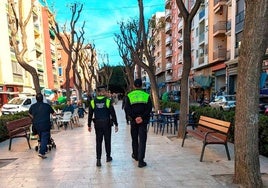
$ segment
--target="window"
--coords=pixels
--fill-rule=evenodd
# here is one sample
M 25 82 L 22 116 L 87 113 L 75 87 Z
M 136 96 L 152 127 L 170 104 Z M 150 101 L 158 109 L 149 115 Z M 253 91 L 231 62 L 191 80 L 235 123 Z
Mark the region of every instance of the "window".
M 58 67 L 58 70 L 59 76 L 63 76 L 63 72 L 62 67 Z

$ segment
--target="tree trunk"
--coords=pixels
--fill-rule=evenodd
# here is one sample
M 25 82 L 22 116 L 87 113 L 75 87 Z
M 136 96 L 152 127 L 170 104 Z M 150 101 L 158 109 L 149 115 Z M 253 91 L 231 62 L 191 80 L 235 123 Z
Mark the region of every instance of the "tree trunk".
M 260 171 L 259 153 L 258 146 L 258 129 L 259 115 L 258 111 L 259 97 L 259 90 L 260 92 L 259 82 L 263 59 L 267 47 L 268 35 L 267 28 L 263 26 L 268 24 L 268 0 L 263 0 L 257 1 L 246 0 L 246 14 L 242 41 L 241 42 L 241 46 L 238 67 L 238 79 L 236 103 L 235 132 L 235 168 L 234 183 L 240 184 L 244 187 L 251 187 L 258 188 L 263 186 L 262 183 Z
M 189 112 L 189 108 L 188 110 L 189 104 L 189 86 L 188 79 L 191 67 L 191 42 L 190 38 L 191 30 L 191 22 L 187 21 L 184 21 L 183 36 L 183 69 L 181 81 L 181 94 L 180 113 L 180 118 L 179 116 L 180 121 L 179 124 L 180 124 L 178 132 L 178 138 L 183 138 L 183 137 L 185 130 L 185 125 L 187 121 L 188 116 L 187 115 Z

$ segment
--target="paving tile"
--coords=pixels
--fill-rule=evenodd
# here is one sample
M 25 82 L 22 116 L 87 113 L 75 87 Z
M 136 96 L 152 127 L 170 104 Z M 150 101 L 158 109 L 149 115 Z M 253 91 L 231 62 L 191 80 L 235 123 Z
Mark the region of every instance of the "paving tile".
M 119 133 L 112 133 L 112 154 L 113 160 L 110 164 L 105 162 L 105 150 L 103 145 L 102 167 L 96 167 L 95 134 L 94 129 L 90 134 L 87 130 L 87 115 L 79 121 L 80 126 L 73 129 L 66 129 L 52 130 L 52 136 L 57 146 L 47 153 L 48 159 L 41 159 L 38 155 L 34 148 L 37 144 L 37 140 L 31 140 L 32 149 L 30 150 L 27 145 L 25 139 L 14 139 L 12 146 L 12 150 L 8 151 L 9 140 L 0 143 L 0 159 L 7 159 L 18 158 L 15 160 L 10 160 L 7 164 L 0 166 L 0 177 L 1 187 L 14 188 L 21 187 L 34 188 L 38 187 L 43 188 L 53 187 L 60 188 L 92 188 L 105 188 L 109 187 L 114 188 L 153 188 L 157 187 L 172 188 L 196 188 L 209 187 L 222 188 L 235 186 L 230 183 L 230 177 L 234 172 L 234 158 L 233 145 L 229 144 L 232 161 L 228 161 L 226 155 L 224 147 L 218 146 L 207 146 L 204 157 L 204 162 L 199 162 L 202 143 L 194 138 L 188 137 L 183 148 L 181 145 L 181 139 L 177 139 L 173 134 L 155 134 L 151 126 L 148 133 L 146 156 L 145 160 L 149 166 L 142 168 L 137 167 L 138 163 L 131 158 L 131 147 L 130 126 L 126 125 L 124 112 L 121 108 L 121 100 L 115 107 L 119 125 Z M 261 171 L 264 173 L 264 181 L 267 185 L 268 161 L 266 157 L 260 156 Z

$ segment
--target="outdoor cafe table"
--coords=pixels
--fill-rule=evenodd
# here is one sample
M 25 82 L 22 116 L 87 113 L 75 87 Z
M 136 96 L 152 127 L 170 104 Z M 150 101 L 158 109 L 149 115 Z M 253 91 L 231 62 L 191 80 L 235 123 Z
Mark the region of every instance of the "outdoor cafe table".
M 179 112 L 162 112 L 161 115 L 161 116 L 163 119 L 164 126 L 163 127 L 164 130 L 165 126 L 167 126 L 167 133 L 168 131 L 169 125 L 170 127 L 170 129 L 172 133 L 172 128 L 173 126 L 174 133 L 175 135 L 175 133 L 178 128 L 178 124 L 177 120 L 178 118 Z M 164 131 L 163 129 L 162 131 Z M 163 135 L 163 132 L 162 133 Z

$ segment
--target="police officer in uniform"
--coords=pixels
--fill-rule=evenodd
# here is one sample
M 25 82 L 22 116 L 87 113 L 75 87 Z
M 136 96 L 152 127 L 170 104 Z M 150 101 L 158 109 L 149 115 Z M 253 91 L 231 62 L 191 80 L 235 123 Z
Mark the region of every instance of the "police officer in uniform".
M 134 82 L 135 89 L 127 94 L 126 102 L 125 107 L 127 115 L 130 117 L 131 121 L 131 126 L 132 148 L 132 158 L 139 162 L 138 163 L 138 167 L 142 168 L 146 166 L 146 162 L 144 162 L 146 146 L 147 136 L 147 124 L 149 123 L 150 115 L 150 114 L 152 110 L 152 104 L 151 100 L 150 95 L 141 89 L 142 87 L 142 80 L 137 78 Z
M 115 132 L 119 131 L 118 130 L 118 126 L 116 114 L 113 106 L 111 102 L 111 100 L 106 97 L 106 88 L 105 86 L 101 86 L 97 88 L 97 96 L 96 98 L 91 100 L 89 105 L 88 116 L 88 131 L 91 132 L 91 123 L 93 120 L 96 136 L 96 146 L 97 162 L 96 164 L 99 168 L 101 165 L 102 143 L 104 137 L 106 155 L 106 162 L 108 162 L 112 161 L 111 152 L 111 131 L 113 123 L 115 126 Z M 94 119 L 93 117 L 92 119 L 93 115 L 94 113 Z

